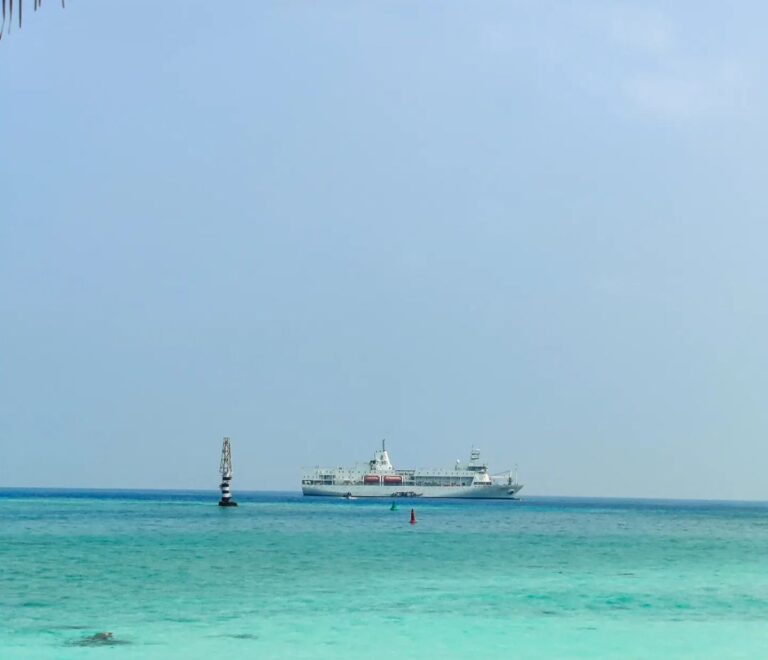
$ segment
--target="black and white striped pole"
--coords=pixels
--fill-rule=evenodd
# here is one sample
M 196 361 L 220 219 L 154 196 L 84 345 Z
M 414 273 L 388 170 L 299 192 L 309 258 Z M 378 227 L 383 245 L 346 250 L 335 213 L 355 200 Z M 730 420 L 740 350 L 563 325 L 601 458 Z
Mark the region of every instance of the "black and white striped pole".
M 222 507 L 228 507 L 237 506 L 237 503 L 231 499 L 231 491 L 230 484 L 232 477 L 232 466 L 230 440 L 229 437 L 224 437 L 223 442 L 220 466 L 221 482 L 220 486 L 221 492 L 221 498 L 218 504 Z

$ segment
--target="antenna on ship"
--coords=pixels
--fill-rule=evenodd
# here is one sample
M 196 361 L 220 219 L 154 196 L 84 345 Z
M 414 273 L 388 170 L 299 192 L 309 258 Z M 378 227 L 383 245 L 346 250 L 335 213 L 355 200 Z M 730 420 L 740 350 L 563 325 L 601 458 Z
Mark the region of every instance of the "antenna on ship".
M 230 439 L 229 437 L 224 437 L 223 442 L 220 466 L 221 482 L 220 486 L 221 492 L 221 498 L 218 504 L 222 507 L 228 507 L 237 506 L 237 503 L 231 499 L 230 483 L 232 478 L 232 465 Z

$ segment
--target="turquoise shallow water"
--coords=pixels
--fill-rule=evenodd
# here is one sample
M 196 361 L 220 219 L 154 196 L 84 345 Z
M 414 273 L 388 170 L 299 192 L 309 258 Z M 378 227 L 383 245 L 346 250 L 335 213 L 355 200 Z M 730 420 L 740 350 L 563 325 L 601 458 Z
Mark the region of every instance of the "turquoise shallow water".
M 385 501 L 304 499 L 286 494 L 239 494 L 240 508 L 219 510 L 214 493 L 0 491 L 0 658 L 326 658 L 609 657 L 768 657 L 768 505 L 533 498 L 520 502 L 412 501 L 393 513 Z M 90 635 L 111 630 L 120 645 L 83 644 Z M 407 524 L 411 503 L 416 508 L 418 524 Z

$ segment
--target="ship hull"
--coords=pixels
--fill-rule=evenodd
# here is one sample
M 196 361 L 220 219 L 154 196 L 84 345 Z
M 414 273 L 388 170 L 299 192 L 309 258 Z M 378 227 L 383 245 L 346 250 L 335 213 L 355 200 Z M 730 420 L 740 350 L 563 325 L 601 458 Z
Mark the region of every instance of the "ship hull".
M 359 485 L 306 485 L 302 486 L 303 495 L 308 496 L 371 498 L 415 497 L 426 498 L 494 499 L 514 499 L 516 494 L 523 486 L 519 484 L 503 485 L 496 484 L 490 485 L 475 485 L 462 487 L 440 486 L 413 486 L 404 484 L 391 486 Z

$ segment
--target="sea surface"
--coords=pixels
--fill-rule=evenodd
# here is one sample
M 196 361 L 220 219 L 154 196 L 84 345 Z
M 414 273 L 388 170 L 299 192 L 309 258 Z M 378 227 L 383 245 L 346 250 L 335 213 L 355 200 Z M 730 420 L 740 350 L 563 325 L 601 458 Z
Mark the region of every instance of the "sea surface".
M 27 658 L 421 658 L 768 658 L 768 504 L 762 503 L 536 498 L 519 501 L 399 501 L 399 511 L 390 511 L 390 501 L 316 499 L 285 493 L 236 493 L 239 508 L 219 509 L 215 492 L 0 490 L 0 659 Z M 418 523 L 409 525 L 410 507 L 414 507 Z

